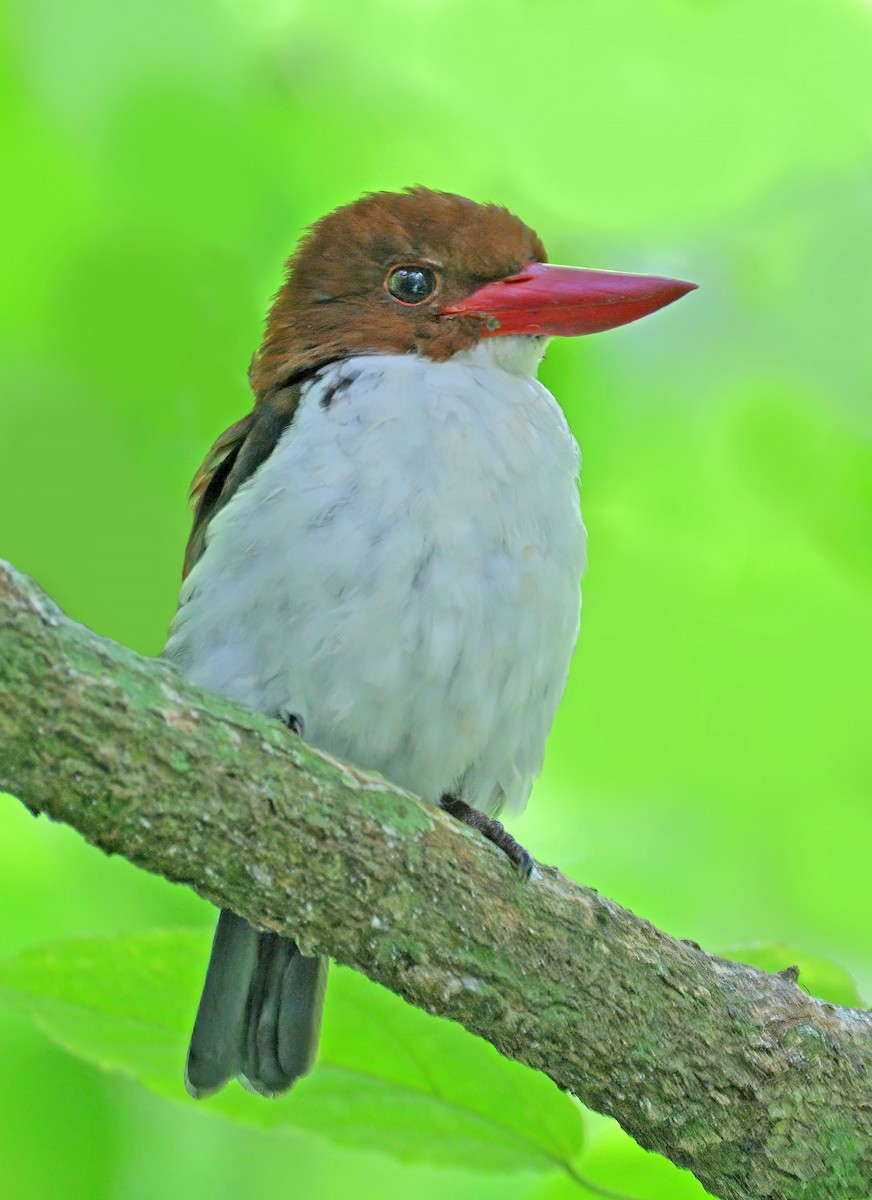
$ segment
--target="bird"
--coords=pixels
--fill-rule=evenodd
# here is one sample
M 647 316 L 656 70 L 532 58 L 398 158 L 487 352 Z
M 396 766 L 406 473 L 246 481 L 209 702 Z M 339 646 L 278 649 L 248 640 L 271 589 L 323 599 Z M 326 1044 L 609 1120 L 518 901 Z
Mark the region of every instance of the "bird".
M 578 632 L 587 540 L 579 505 L 579 450 L 561 408 L 536 375 L 549 338 L 602 332 L 653 313 L 697 286 L 680 280 L 550 265 L 539 235 L 503 206 L 416 186 L 399 192 L 370 192 L 317 220 L 291 255 L 249 371 L 254 407 L 217 439 L 191 484 L 193 517 L 178 608 L 163 652 L 189 680 L 282 721 L 316 748 L 380 775 L 443 809 L 493 842 L 525 877 L 534 863 L 497 817 L 521 811 L 542 765 L 546 739 L 565 686 Z M 265 1097 L 280 1095 L 311 1070 L 317 1054 L 328 959 L 302 954 L 293 939 L 221 911 L 184 1072 L 192 1096 L 209 1096 L 232 1078 Z

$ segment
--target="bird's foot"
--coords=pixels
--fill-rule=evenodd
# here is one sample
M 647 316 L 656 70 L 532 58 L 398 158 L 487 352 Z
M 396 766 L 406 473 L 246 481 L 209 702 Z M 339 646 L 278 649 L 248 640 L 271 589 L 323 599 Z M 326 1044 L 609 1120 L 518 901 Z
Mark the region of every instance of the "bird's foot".
M 466 825 L 481 832 L 485 837 L 506 854 L 524 878 L 530 878 L 534 864 L 531 854 L 509 834 L 498 820 L 490 817 L 461 800 L 451 795 L 444 795 L 439 803 L 444 810 Z
M 278 715 L 287 728 L 302 738 L 305 733 L 305 724 L 303 718 L 299 715 L 283 708 Z

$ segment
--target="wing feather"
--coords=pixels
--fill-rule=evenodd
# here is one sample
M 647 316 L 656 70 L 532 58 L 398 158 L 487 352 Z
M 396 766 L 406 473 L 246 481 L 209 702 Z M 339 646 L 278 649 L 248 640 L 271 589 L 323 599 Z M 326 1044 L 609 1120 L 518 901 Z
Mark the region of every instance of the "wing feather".
M 294 384 L 278 391 L 257 405 L 251 412 L 224 431 L 214 443 L 191 483 L 189 498 L 194 510 L 193 524 L 184 558 L 183 579 L 188 574 L 205 550 L 209 524 L 214 516 L 225 506 L 237 490 L 269 456 L 292 421 L 300 399 L 302 384 Z

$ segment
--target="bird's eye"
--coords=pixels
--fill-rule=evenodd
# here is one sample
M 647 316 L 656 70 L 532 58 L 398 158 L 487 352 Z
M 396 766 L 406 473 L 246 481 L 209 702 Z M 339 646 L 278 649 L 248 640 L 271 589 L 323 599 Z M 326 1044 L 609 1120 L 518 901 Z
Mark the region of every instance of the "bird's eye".
M 429 267 L 416 265 L 394 267 L 387 276 L 385 286 L 390 295 L 404 305 L 417 305 L 422 303 L 433 295 L 437 286 L 437 279 L 435 274 Z

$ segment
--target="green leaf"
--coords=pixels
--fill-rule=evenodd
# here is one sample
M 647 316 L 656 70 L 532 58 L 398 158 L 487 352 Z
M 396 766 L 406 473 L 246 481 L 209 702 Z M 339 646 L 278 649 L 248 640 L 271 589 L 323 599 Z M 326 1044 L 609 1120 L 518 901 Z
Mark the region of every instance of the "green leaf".
M 776 943 L 763 943 L 747 947 L 729 949 L 723 952 L 722 957 L 747 964 L 768 972 L 779 972 L 791 967 L 797 967 L 799 971 L 798 984 L 811 995 L 832 1003 L 852 1007 L 865 1007 L 853 979 L 845 969 L 823 958 Z
M 209 940 L 203 930 L 177 929 L 120 937 L 69 940 L 30 950 L 0 962 L 0 1000 L 31 1018 L 50 1038 L 77 1057 L 131 1076 L 166 1098 L 208 1108 L 240 1121 L 271 1127 L 294 1127 L 349 1146 L 380 1150 L 403 1161 L 428 1162 L 491 1171 L 546 1171 L 566 1166 L 579 1152 L 583 1130 L 577 1105 L 544 1076 L 509 1060 L 456 1024 L 424 1014 L 353 971 L 336 967 L 331 973 L 321 1052 L 316 1070 L 281 1100 L 266 1101 L 233 1084 L 209 1101 L 190 1101 L 183 1088 L 182 1073 L 189 1033 L 206 964 Z
M 612 1119 L 585 1110 L 586 1144 L 584 1157 L 575 1164 L 575 1171 L 557 1174 L 542 1180 L 528 1200 L 705 1200 L 710 1195 L 690 1172 L 677 1166 L 657 1153 L 646 1151 Z

